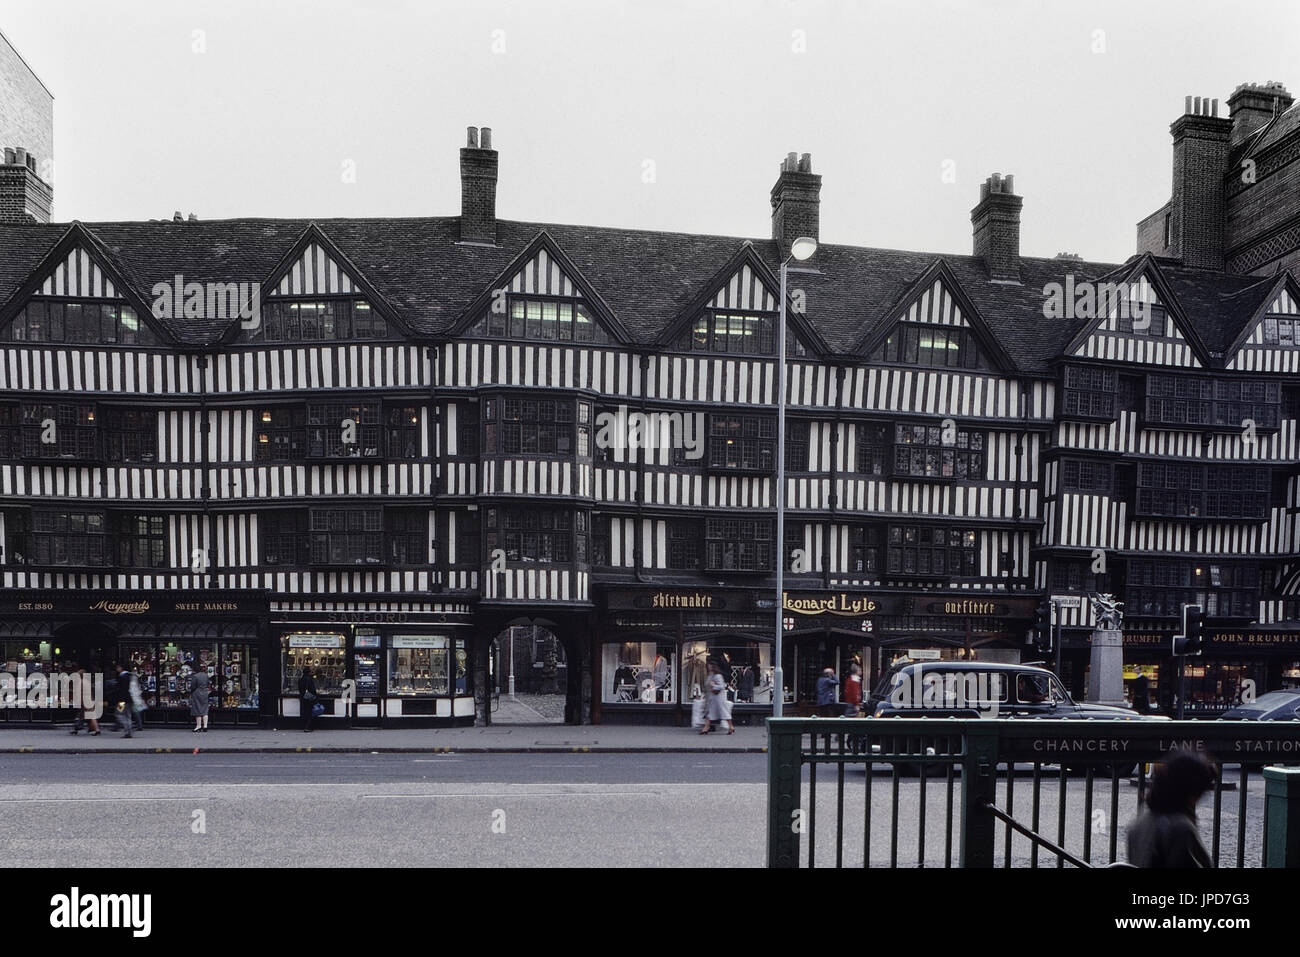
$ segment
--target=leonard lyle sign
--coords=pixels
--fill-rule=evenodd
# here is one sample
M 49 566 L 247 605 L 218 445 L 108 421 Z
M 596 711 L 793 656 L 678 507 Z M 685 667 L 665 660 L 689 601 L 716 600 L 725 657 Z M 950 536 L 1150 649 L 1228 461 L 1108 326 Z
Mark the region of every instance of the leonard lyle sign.
M 826 595 L 792 595 L 788 592 L 783 592 L 783 609 L 787 612 L 804 615 L 815 615 L 828 614 L 846 617 L 859 617 L 872 614 L 880 609 L 876 600 L 843 592 Z

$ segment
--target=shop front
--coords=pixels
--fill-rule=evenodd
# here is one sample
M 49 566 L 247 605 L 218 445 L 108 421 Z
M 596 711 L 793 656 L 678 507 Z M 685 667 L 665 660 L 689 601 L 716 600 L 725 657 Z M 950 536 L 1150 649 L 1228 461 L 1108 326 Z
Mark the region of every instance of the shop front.
M 704 697 L 708 663 L 716 664 L 727 683 L 727 694 L 736 719 L 743 724 L 771 711 L 773 673 L 771 617 L 756 610 L 753 595 L 745 589 L 674 587 L 607 588 L 602 600 L 593 659 L 593 723 L 689 724 L 692 701 Z
M 834 669 L 841 682 L 853 664 L 861 669 L 864 693 L 870 690 L 896 661 L 905 660 L 981 660 L 1016 663 L 1022 660 L 1025 632 L 1032 620 L 1035 604 L 1034 599 L 1002 596 L 975 597 L 965 594 L 836 591 L 822 592 L 789 592 L 784 601 L 786 640 L 783 655 L 787 686 L 787 712 L 793 715 L 816 714 L 816 681 L 826 666 Z
M 0 654 L 4 670 L 30 687 L 36 675 L 44 675 L 53 687 L 59 675 L 69 675 L 79 667 L 103 676 L 106 687 L 115 677 L 114 662 L 120 662 L 138 675 L 147 724 L 189 724 L 189 678 L 198 670 L 208 674 L 210 690 L 210 719 L 213 724 L 257 725 L 263 708 L 263 638 L 267 629 L 267 603 L 263 593 L 246 591 L 198 592 L 151 592 L 25 591 L 0 597 Z M 65 721 L 72 715 L 65 702 L 52 702 L 50 708 L 0 708 L 0 720 L 16 722 Z
M 727 694 L 738 722 L 745 723 L 771 713 L 774 690 L 774 651 L 775 599 L 771 592 L 728 587 L 645 586 L 608 588 L 603 595 L 594 656 L 596 688 L 594 722 L 689 724 L 692 701 L 702 696 L 708 663 L 714 663 L 727 681 Z M 866 690 L 893 661 L 913 650 L 943 657 L 985 657 L 989 660 L 1020 661 L 1020 644 L 1035 607 L 1032 599 L 971 600 L 968 596 L 902 595 L 872 591 L 790 591 L 783 596 L 784 712 L 792 716 L 816 713 L 816 682 L 828 666 L 843 680 L 853 664 L 861 669 Z
M 472 626 L 467 608 L 430 606 L 414 610 L 336 608 L 332 609 L 274 608 L 273 640 L 278 646 L 276 722 L 290 728 L 302 720 L 299 681 L 305 670 L 310 669 L 325 713 L 318 719 L 323 727 L 334 724 L 362 727 L 410 727 L 473 724 L 475 711 L 470 659 Z
M 1258 697 L 1270 691 L 1300 687 L 1300 631 L 1250 627 L 1237 630 L 1207 629 L 1203 654 L 1180 659 L 1172 655 L 1173 632 L 1124 631 L 1124 685 L 1127 699 L 1132 702 L 1145 692 L 1152 709 L 1171 716 L 1176 713 L 1180 686 L 1179 663 L 1184 671 L 1180 679 L 1185 697 L 1184 716 L 1188 718 L 1214 718 L 1252 696 Z M 1076 682 L 1070 682 L 1072 693 L 1080 697 L 1087 684 L 1089 633 L 1078 633 L 1072 655 L 1077 671 Z

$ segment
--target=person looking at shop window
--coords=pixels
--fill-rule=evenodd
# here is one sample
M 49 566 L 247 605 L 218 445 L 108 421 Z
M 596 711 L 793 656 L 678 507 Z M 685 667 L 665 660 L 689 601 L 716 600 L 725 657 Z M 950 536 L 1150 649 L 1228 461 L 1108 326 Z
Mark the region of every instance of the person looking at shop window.
M 315 715 L 315 709 L 318 703 L 318 692 L 310 667 L 305 667 L 299 679 L 298 686 L 300 701 L 300 710 L 304 719 L 304 732 L 312 732 L 312 725 Z
M 190 697 L 190 712 L 196 723 L 191 732 L 206 732 L 208 728 L 210 698 L 209 677 L 205 667 L 196 661 L 195 668 L 189 679 L 188 686 Z

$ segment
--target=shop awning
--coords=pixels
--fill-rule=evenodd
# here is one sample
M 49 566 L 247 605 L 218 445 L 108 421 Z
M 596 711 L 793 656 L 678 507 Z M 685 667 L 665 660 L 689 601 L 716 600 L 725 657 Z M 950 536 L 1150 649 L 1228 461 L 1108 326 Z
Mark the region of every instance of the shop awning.
M 169 642 L 190 641 L 256 641 L 259 635 L 253 623 L 177 622 L 130 622 L 122 624 L 118 636 L 120 640 L 132 640 Z
M 38 621 L 20 621 L 0 620 L 0 638 L 33 639 L 42 639 L 52 637 L 53 627 L 50 622 Z

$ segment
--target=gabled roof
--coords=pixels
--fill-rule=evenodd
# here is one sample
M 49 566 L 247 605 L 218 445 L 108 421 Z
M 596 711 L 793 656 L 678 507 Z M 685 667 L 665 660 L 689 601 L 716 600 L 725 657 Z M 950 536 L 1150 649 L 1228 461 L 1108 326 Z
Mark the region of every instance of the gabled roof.
M 1233 340 L 1224 351 L 1224 357 L 1227 362 L 1245 345 L 1260 322 L 1283 293 L 1288 293 L 1292 302 L 1300 301 L 1300 282 L 1288 272 L 1279 276 L 1266 278 L 1238 294 L 1237 310 L 1245 314 L 1245 319 Z
M 780 280 L 755 249 L 753 241 L 746 240 L 740 242 L 733 255 L 712 277 L 701 286 L 699 292 L 659 334 L 656 344 L 662 346 L 667 345 L 690 324 L 694 317 L 722 292 L 733 279 L 747 267 L 775 303 L 780 295 Z M 805 284 L 805 278 L 818 272 L 814 267 L 791 264 L 787 271 L 787 307 L 786 320 L 790 328 L 816 352 L 828 356 L 833 353 L 805 314 L 810 305 L 802 309 L 796 308 L 792 301 Z
M 1213 333 L 1216 338 L 1221 333 L 1216 324 L 1219 313 L 1206 310 L 1200 295 L 1206 291 L 1201 280 L 1232 278 L 1202 270 L 1186 270 L 1186 275 L 1181 274 L 1171 261 L 1161 260 L 1149 253 L 1140 253 L 1111 273 L 1097 278 L 1102 282 L 1128 284 L 1144 279 L 1150 284 L 1161 304 L 1166 308 L 1175 327 L 1193 351 L 1201 366 L 1208 367 L 1213 364 L 1205 332 Z M 1106 317 L 1084 319 L 1063 352 L 1074 353 L 1098 328 Z
M 49 274 L 60 266 L 74 250 L 83 249 L 92 264 L 97 266 L 112 286 L 115 298 L 125 299 L 146 324 L 166 338 L 166 329 L 159 329 L 163 324 L 152 315 L 147 300 L 140 293 L 138 285 L 127 267 L 105 248 L 96 235 L 78 221 L 66 226 L 54 226 L 58 234 L 51 232 L 44 238 L 54 238 L 50 244 L 39 241 L 33 243 L 27 254 L 40 253 L 21 277 L 0 267 L 0 276 L 5 281 L 14 281 L 14 288 L 0 302 L 0 328 L 5 327 L 24 306 L 28 298 L 38 291 Z M 5 267 L 12 266 L 9 248 L 5 248 L 4 256 L 0 258 Z M 14 262 L 26 263 L 28 259 L 15 250 Z
M 319 246 L 328 258 L 334 262 L 339 270 L 344 271 L 357 291 L 389 322 L 409 335 L 415 332 L 405 321 L 401 314 L 349 259 L 346 253 L 329 238 L 316 222 L 312 221 L 272 271 L 261 279 L 263 298 L 275 295 L 278 287 L 306 252 L 314 246 Z M 236 319 L 226 322 L 220 332 L 224 341 L 231 341 L 237 336 L 239 327 Z
M 595 288 L 584 277 L 580 268 L 567 256 L 544 227 L 487 285 L 477 297 L 467 305 L 459 317 L 446 331 L 449 335 L 459 334 L 475 322 L 499 289 L 505 288 L 528 263 L 544 250 L 597 315 L 598 319 L 617 341 L 630 344 L 635 341 Z
M 0 225 L 0 303 L 15 310 L 34 271 L 73 227 L 92 242 L 127 297 L 146 304 L 154 283 L 171 283 L 177 274 L 198 282 L 258 281 L 266 285 L 310 236 L 337 254 L 377 305 L 382 301 L 416 337 L 437 341 L 451 337 L 482 298 L 534 249 L 547 248 L 627 345 L 651 349 L 709 295 L 731 267 L 743 260 L 772 283 L 780 266 L 779 250 L 772 240 L 499 220 L 496 245 L 460 243 L 458 217 L 383 219 L 244 219 L 215 221 Z M 807 315 L 792 318 L 833 357 L 860 358 L 859 348 L 888 328 L 927 275 L 940 275 L 967 314 L 978 318 L 1012 371 L 1046 375 L 1084 324 L 1044 319 L 1044 287 L 1072 273 L 1077 282 L 1132 272 L 1147 262 L 1162 275 L 1160 294 L 1209 352 L 1224 352 L 1259 306 L 1271 281 L 1191 269 L 1161 259 L 1134 257 L 1121 266 L 1070 259 L 1021 258 L 1021 283 L 992 282 L 983 258 L 824 244 L 789 279 L 806 297 Z M 218 344 L 228 324 L 174 319 L 159 321 L 180 345 Z
M 1010 372 L 1014 371 L 1014 365 L 999 341 L 991 332 L 977 308 L 966 295 L 946 261 L 939 257 L 907 289 L 879 323 L 861 339 L 855 351 L 867 357 L 886 339 L 895 326 L 910 310 L 912 306 L 938 284 L 952 297 L 959 311 L 984 351 L 995 363 L 999 369 Z

